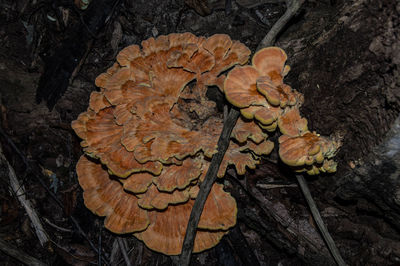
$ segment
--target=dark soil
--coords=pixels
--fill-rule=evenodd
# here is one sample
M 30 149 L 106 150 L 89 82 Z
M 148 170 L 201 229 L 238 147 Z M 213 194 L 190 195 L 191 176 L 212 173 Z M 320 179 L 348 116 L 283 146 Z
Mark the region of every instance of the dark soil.
M 131 44 L 138 44 L 147 38 L 174 32 L 191 32 L 197 35 L 209 36 L 215 33 L 225 33 L 247 45 L 253 52 L 273 24 L 285 11 L 285 4 L 264 4 L 251 8 L 239 5 L 233 0 L 231 8 L 225 8 L 224 1 L 208 1 L 213 9 L 211 14 L 202 16 L 184 4 L 183 0 L 159 1 L 154 0 L 120 1 L 111 14 L 105 27 L 101 29 L 75 78 L 51 112 L 44 102 L 37 104 L 35 100 L 36 89 L 47 60 L 80 22 L 82 12 L 70 1 L 25 1 L 0 0 L 0 95 L 1 127 L 4 132 L 0 137 L 4 152 L 38 213 L 52 242 L 49 248 L 41 247 L 26 215 L 15 196 L 9 193 L 7 173 L 2 170 L 0 189 L 0 237 L 18 249 L 48 264 L 55 265 L 79 265 L 96 264 L 98 260 L 96 254 L 71 220 L 72 215 L 94 245 L 101 248 L 104 257 L 118 265 L 125 263 L 118 249 L 117 236 L 104 229 L 102 219 L 92 214 L 83 204 L 82 191 L 78 184 L 75 171 L 75 163 L 82 153 L 78 138 L 70 127 L 71 121 L 87 108 L 90 92 L 96 90 L 94 79 L 114 63 L 117 52 Z M 377 150 L 400 113 L 400 5 L 397 0 L 309 1 L 303 5 L 302 10 L 279 37 L 276 44 L 287 52 L 291 70 L 285 82 L 304 94 L 305 102 L 301 110 L 309 122 L 309 127 L 322 135 L 342 136 L 343 144 L 337 156 L 338 170 L 336 174 L 308 178 L 309 186 L 323 218 L 345 261 L 350 265 L 398 265 L 400 261 L 400 244 L 399 173 L 398 164 L 378 156 Z M 307 206 L 291 172 L 275 159 L 274 155 L 244 177 L 226 176 L 227 188 L 237 200 L 239 208 L 238 225 L 213 249 L 193 256 L 193 265 L 335 265 L 311 217 Z M 133 237 L 121 236 L 127 243 L 127 249 L 133 265 L 172 265 L 171 258 L 151 251 Z M 0 252 L 0 260 L 5 265 L 19 265 L 18 261 Z M 273 183 L 288 185 L 273 189 L 262 189 L 261 185 Z M 60 199 L 63 209 L 56 203 L 50 192 Z M 44 182 L 49 191 L 38 182 L 38 178 Z

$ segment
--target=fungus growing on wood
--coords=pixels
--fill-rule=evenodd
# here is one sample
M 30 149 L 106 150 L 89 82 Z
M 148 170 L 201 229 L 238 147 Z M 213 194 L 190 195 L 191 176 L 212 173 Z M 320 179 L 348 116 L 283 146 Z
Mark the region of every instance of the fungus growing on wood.
M 304 133 L 308 131 L 307 123 L 308 123 L 306 119 L 301 117 L 298 108 L 292 108 L 290 109 L 286 109 L 284 114 L 281 115 L 278 120 L 278 125 L 281 133 L 285 135 L 293 137 L 302 135 Z
M 117 55 L 117 62 L 95 80 L 101 91 L 91 93 L 88 110 L 78 116 L 77 120 L 72 122 L 72 127 L 80 138 L 84 153 L 77 165 L 77 174 L 84 193 L 85 204 L 92 212 L 105 217 L 105 227 L 116 233 L 132 233 L 150 248 L 168 255 L 180 254 L 190 213 L 199 190 L 199 185 L 204 179 L 212 157 L 217 152 L 217 142 L 223 126 L 223 118 L 216 112 L 215 103 L 206 98 L 207 86 L 215 85 L 225 92 L 228 101 L 240 109 L 244 118 L 239 120 L 231 136 L 231 142 L 218 171 L 218 177 L 223 177 L 229 165 L 234 165 L 237 173 L 243 176 L 247 168 L 253 169 L 261 161 L 261 157 L 270 153 L 274 145 L 268 138 L 267 132 L 273 132 L 278 125 L 283 135 L 280 139 L 280 155 L 283 161 L 298 170 L 310 173 L 334 171 L 335 165 L 331 159 L 337 147 L 326 139 L 308 131 L 306 121 L 299 116 L 298 108 L 303 96 L 282 82 L 290 67 L 285 66 L 286 54 L 280 49 L 275 47 L 263 49 L 254 55 L 252 66 L 240 66 L 230 71 L 226 78 L 224 72 L 236 65 L 242 65 L 247 62 L 250 52 L 243 44 L 231 40 L 228 35 L 219 34 L 206 38 L 184 33 L 151 38 L 142 42 L 141 47 L 133 45 L 124 49 Z M 215 246 L 229 228 L 235 225 L 237 209 L 235 201 L 219 184 L 214 184 L 201 216 L 193 252 L 199 252 Z
M 242 118 L 239 118 L 232 132 L 231 137 L 240 143 L 244 143 L 248 140 L 252 140 L 254 142 L 258 144 L 259 143 L 266 139 L 267 135 L 267 134 L 263 132 L 261 128 L 251 120 L 246 120 Z
M 247 119 L 256 121 L 259 127 L 269 132 L 275 131 L 278 125 L 282 135 L 279 140 L 279 153 L 281 160 L 299 172 L 305 171 L 309 174 L 317 174 L 321 172 L 332 172 L 336 170 L 336 165 L 331 159 L 335 154 L 339 146 L 337 142 L 329 140 L 314 133 L 309 132 L 307 125 L 307 120 L 300 116 L 299 107 L 303 101 L 303 95 L 282 82 L 291 67 L 285 65 L 287 57 L 284 51 L 277 47 L 269 47 L 259 50 L 253 57 L 251 66 L 236 67 L 230 71 L 224 83 L 224 93 L 229 102 L 240 109 L 241 114 Z M 256 154 L 264 154 L 261 145 L 255 147 L 252 143 L 252 152 Z M 233 136 L 243 141 L 245 135 L 238 137 L 234 129 Z M 263 143 L 268 151 L 270 146 L 267 142 Z M 237 130 L 243 125 L 239 122 L 239 126 Z
M 288 72 L 290 67 L 285 65 L 287 57 L 284 51 L 277 47 L 269 47 L 260 50 L 252 57 L 252 66 L 236 67 L 230 71 L 224 85 L 224 90 L 227 100 L 236 107 L 242 108 L 246 108 L 254 106 L 261 106 L 265 107 L 274 106 L 279 106 L 283 108 L 287 105 L 295 105 L 301 98 L 297 92 L 293 90 L 287 85 L 283 83 L 283 78 Z
M 314 132 L 307 132 L 299 136 L 293 137 L 286 135 L 281 136 L 279 140 L 279 154 L 282 161 L 286 164 L 293 167 L 298 172 L 306 171 L 309 175 L 317 174 L 320 172 L 332 172 L 336 171 L 336 163 L 330 160 L 335 155 L 339 145 L 337 142 L 329 140 L 328 139 L 318 135 Z
M 238 64 L 243 64 L 247 62 L 250 52 L 247 47 L 231 39 L 226 35 L 217 35 L 209 38 L 197 37 L 189 33 L 183 33 L 151 38 L 142 42 L 142 48 L 136 45 L 132 45 L 122 50 L 117 57 L 118 62 L 96 79 L 96 85 L 100 87 L 100 91 L 92 93 L 88 110 L 80 115 L 71 125 L 82 140 L 81 144 L 86 155 L 82 157 L 77 167 L 79 181 L 84 191 L 85 205 L 95 213 L 106 217 L 105 226 L 112 231 L 118 233 L 133 233 L 149 247 L 155 250 L 169 255 L 180 253 L 188 219 L 197 193 L 199 184 L 198 180 L 204 178 L 210 159 L 216 151 L 218 138 L 222 128 L 222 117 L 215 112 L 203 112 L 202 108 L 209 108 L 216 105 L 205 97 L 207 86 L 214 84 L 222 86 L 225 77 L 222 72 Z M 215 184 L 207 201 L 205 210 L 200 221 L 198 239 L 195 244 L 195 252 L 213 247 L 236 221 L 236 203 L 229 193 L 224 192 L 221 185 Z M 266 135 L 258 130 L 243 141 L 242 146 L 253 140 L 259 143 L 265 141 Z M 180 96 L 183 90 L 191 90 L 190 102 L 186 102 Z M 253 167 L 255 162 L 251 161 L 240 168 L 243 173 L 246 166 Z M 253 159 L 253 154 L 247 151 L 240 152 Z M 241 151 L 232 149 L 228 156 L 232 156 Z M 198 119 L 194 119 L 193 112 L 197 115 Z M 122 202 L 127 211 L 122 208 Z
M 84 191 L 84 198 L 85 204 L 91 211 L 100 216 L 106 216 L 104 223 L 109 230 L 115 233 L 121 234 L 141 231 L 146 229 L 149 224 L 149 219 L 146 211 L 140 208 L 137 203 L 138 199 L 135 195 L 124 192 L 121 185 L 117 181 L 110 179 L 109 175 L 106 169 L 104 169 L 100 163 L 93 162 L 84 156 L 82 156 L 78 162 L 76 167 L 78 176 L 79 183 Z

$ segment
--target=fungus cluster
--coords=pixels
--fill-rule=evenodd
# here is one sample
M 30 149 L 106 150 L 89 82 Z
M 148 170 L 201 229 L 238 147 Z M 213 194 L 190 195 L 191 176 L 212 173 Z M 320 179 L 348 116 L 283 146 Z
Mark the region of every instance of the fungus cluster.
M 232 132 L 231 141 L 217 175 L 223 177 L 229 165 L 234 165 L 238 174 L 243 175 L 247 168 L 254 169 L 262 157 L 273 150 L 274 144 L 268 140 L 268 134 L 278 127 L 283 134 L 279 139 L 281 160 L 297 170 L 315 174 L 319 171 L 334 171 L 335 163 L 329 159 L 335 154 L 336 144 L 308 131 L 306 120 L 299 115 L 298 108 L 302 101 L 302 95 L 283 83 L 283 78 L 290 69 L 285 65 L 286 55 L 281 49 L 275 47 L 263 49 L 254 55 L 251 66 L 236 66 L 246 64 L 251 52 L 246 46 L 224 34 L 217 34 L 207 38 L 195 36 L 189 32 L 151 38 L 142 42 L 141 47 L 134 45 L 125 48 L 118 54 L 116 63 L 104 73 L 97 77 L 96 84 L 101 90 L 91 94 L 88 109 L 72 122 L 72 127 L 80 138 L 84 153 L 76 166 L 79 182 L 84 191 L 85 205 L 95 214 L 106 217 L 104 223 L 106 228 L 117 234 L 131 233 L 153 250 L 169 255 L 180 254 L 190 214 L 201 183 L 205 176 L 212 157 L 217 152 L 217 142 L 223 126 L 223 118 L 216 112 L 215 103 L 206 97 L 207 87 L 216 86 L 224 92 L 228 101 L 240 109 L 242 115 Z M 235 199 L 217 183 L 212 187 L 199 222 L 193 252 L 199 252 L 215 246 L 231 226 L 235 226 L 237 209 Z
M 106 217 L 105 227 L 118 234 L 132 233 L 150 248 L 168 255 L 175 255 L 180 253 L 190 213 L 199 189 L 199 183 L 205 177 L 211 158 L 216 151 L 217 143 L 223 124 L 223 118 L 213 111 L 216 104 L 206 98 L 207 87 L 213 85 L 223 89 L 224 71 L 238 64 L 246 64 L 251 53 L 246 46 L 230 39 L 228 35 L 219 34 L 206 38 L 184 33 L 151 38 L 142 42 L 141 47 L 134 45 L 125 48 L 118 54 L 116 63 L 104 73 L 97 77 L 96 84 L 101 90 L 91 94 L 88 110 L 80 115 L 71 125 L 82 140 L 81 144 L 85 153 L 76 165 L 79 182 L 83 189 L 85 205 L 97 215 Z M 236 222 L 236 201 L 218 184 L 214 184 L 200 220 L 193 252 L 198 252 L 213 247 Z M 230 145 L 218 174 L 222 178 L 228 165 L 234 164 L 240 174 L 244 174 L 246 167 L 255 168 L 262 154 L 269 153 L 274 147 L 262 130 L 247 122 L 240 121 L 234 132 L 235 141 Z M 254 149 L 258 145 L 266 149 Z
M 285 64 L 287 57 L 284 51 L 277 47 L 268 47 L 261 50 L 254 54 L 252 61 L 252 65 L 239 66 L 230 71 L 224 83 L 224 92 L 228 101 L 233 105 L 239 108 L 241 113 L 244 118 L 255 122 L 263 129 L 269 132 L 274 132 L 278 126 L 282 135 L 279 139 L 279 155 L 282 161 L 291 167 L 297 172 L 306 172 L 311 175 L 318 174 L 321 172 L 332 172 L 336 171 L 336 164 L 332 159 L 340 145 L 339 143 L 328 139 L 308 130 L 306 119 L 301 117 L 299 112 L 299 108 L 303 102 L 303 95 L 293 89 L 288 85 L 283 83 L 283 79 L 291 68 Z

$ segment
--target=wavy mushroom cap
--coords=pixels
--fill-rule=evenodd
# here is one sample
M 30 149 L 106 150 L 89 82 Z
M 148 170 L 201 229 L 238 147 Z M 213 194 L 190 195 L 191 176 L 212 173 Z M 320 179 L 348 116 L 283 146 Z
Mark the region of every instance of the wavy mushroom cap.
M 106 216 L 104 223 L 106 228 L 115 233 L 122 234 L 142 231 L 146 229 L 150 222 L 146 211 L 142 209 L 138 206 L 138 199 L 135 195 L 129 194 L 124 192 L 120 183 L 117 181 L 110 179 L 107 170 L 103 168 L 101 164 L 92 161 L 83 156 L 82 155 L 77 164 L 77 172 L 79 184 L 80 184 L 84 191 L 84 202 L 87 208 L 99 216 Z
M 269 103 L 274 106 L 279 106 L 283 108 L 287 105 L 295 105 L 297 101 L 297 92 L 293 91 L 290 86 L 285 84 L 275 85 L 269 76 L 261 76 L 257 81 L 257 89 L 260 93 L 264 95 Z
M 100 159 L 102 163 L 106 165 L 111 173 L 120 177 L 126 177 L 135 172 L 147 171 L 156 175 L 160 173 L 162 169 L 162 164 L 159 162 L 152 162 L 140 163 L 135 159 L 134 154 L 126 150 L 121 143 L 121 139 L 123 135 L 123 127 L 115 123 L 112 106 L 99 111 L 97 114 L 89 111 L 79 115 L 78 119 L 72 122 L 72 127 L 75 131 L 83 140 L 81 144 L 86 154 L 91 157 Z
M 256 143 L 260 143 L 267 138 L 268 135 L 262 131 L 262 130 L 254 121 L 250 120 L 246 120 L 241 117 L 240 116 L 232 132 L 231 137 L 240 143 L 244 143 L 248 141 L 249 140 L 251 140 Z
M 181 250 L 187 224 L 194 201 L 198 191 L 198 185 L 193 193 L 189 193 L 189 188 L 183 191 L 177 190 L 173 193 L 159 193 L 155 185 L 151 185 L 146 193 L 137 195 L 126 193 L 119 182 L 111 179 L 107 171 L 101 165 L 82 156 L 77 165 L 78 180 L 84 191 L 84 197 L 85 205 L 94 213 L 101 216 L 106 216 L 105 223 L 106 228 L 117 234 L 133 233 L 149 247 L 154 250 L 168 255 L 179 254 Z M 199 231 L 196 238 L 194 252 L 199 252 L 212 247 L 216 245 L 229 228 L 235 225 L 237 210 L 236 203 L 229 193 L 223 192 L 223 185 L 215 184 L 208 197 L 199 224 Z
M 255 53 L 252 59 L 252 65 L 260 72 L 261 76 L 269 76 L 273 83 L 277 85 L 281 84 L 284 76 L 289 72 L 290 68 L 289 66 L 284 66 L 287 59 L 287 55 L 281 48 L 277 47 L 268 47 L 262 49 Z
M 282 109 L 278 107 L 274 107 L 267 104 L 266 106 L 251 106 L 240 110 L 242 115 L 247 119 L 254 119 L 258 121 L 258 125 L 269 132 L 274 132 L 277 126 L 277 120 L 283 111 Z
M 264 105 L 266 101 L 265 97 L 258 92 L 256 84 L 256 81 L 260 74 L 254 67 L 248 66 L 244 66 L 242 67 L 236 67 L 230 71 L 225 80 L 224 86 L 224 90 L 226 98 L 231 104 L 237 107 L 242 108 L 248 107 L 252 105 Z
M 133 152 L 134 156 L 139 162 L 144 163 L 151 161 L 159 161 L 163 163 L 174 157 L 180 161 L 187 157 L 195 154 L 201 150 L 208 156 L 212 156 L 216 151 L 217 144 L 219 133 L 209 129 L 205 123 L 200 129 L 196 131 L 178 124 L 172 117 L 168 105 L 161 103 L 151 108 L 152 112 L 146 113 L 140 121 L 131 121 L 125 127 L 124 134 L 120 141 L 127 150 Z M 213 126 L 222 129 L 222 124 L 218 123 Z
M 283 50 L 277 47 L 268 47 L 257 52 L 253 57 L 251 66 L 235 67 L 228 75 L 224 83 L 224 92 L 227 100 L 233 105 L 240 108 L 241 114 L 247 119 L 255 119 L 261 128 L 269 132 L 275 131 L 278 119 L 282 114 L 286 106 L 300 105 L 303 101 L 302 95 L 287 85 L 283 83 L 283 78 L 291 68 L 285 65 L 287 57 Z
M 280 145 L 279 148 L 279 154 L 282 161 L 286 164 L 293 167 L 299 171 L 308 171 L 312 174 L 317 171 L 309 171 L 311 169 L 315 166 L 328 172 L 336 169 L 336 164 L 329 163 L 328 165 L 325 161 L 331 159 L 335 154 L 338 148 L 338 144 L 316 134 L 316 133 L 307 132 L 300 136 L 292 137 L 284 135 L 279 138 Z
M 192 158 L 188 158 L 183 161 L 182 165 L 173 165 L 164 167 L 162 174 L 153 179 L 153 183 L 157 186 L 158 190 L 166 192 L 171 192 L 177 189 L 184 189 L 188 187 L 191 183 L 191 182 L 195 180 L 201 175 L 202 171 L 202 164 L 203 158 L 198 158 L 194 159 Z
M 250 169 L 255 169 L 260 162 L 260 156 L 256 156 L 261 152 L 254 153 L 258 145 L 251 141 L 246 142 L 248 143 L 242 144 L 238 144 L 234 142 L 230 143 L 228 148 L 221 163 L 219 170 L 216 177 L 222 177 L 224 176 L 229 165 L 234 165 L 238 175 L 244 175 L 246 171 L 246 167 Z M 268 150 L 264 150 L 262 153 L 268 154 L 272 151 L 273 147 L 273 143 L 271 141 L 272 147 L 268 146 Z M 260 144 L 261 148 L 266 148 L 266 147 Z
M 283 115 L 280 116 L 278 120 L 278 125 L 281 133 L 292 137 L 303 135 L 304 133 L 308 131 L 307 123 L 308 125 L 308 123 L 306 119 L 301 117 L 298 108 L 292 108 L 290 109 L 286 109 Z

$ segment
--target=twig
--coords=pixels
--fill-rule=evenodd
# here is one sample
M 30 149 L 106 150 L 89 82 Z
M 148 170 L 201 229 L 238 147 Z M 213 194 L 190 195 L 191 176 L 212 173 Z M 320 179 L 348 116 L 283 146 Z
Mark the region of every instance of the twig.
M 15 247 L 9 244 L 5 241 L 2 239 L 0 239 L 0 250 L 9 256 L 12 257 L 17 260 L 26 265 L 39 266 L 45 266 L 46 264 L 31 256 L 19 250 Z
M 346 264 L 341 256 L 339 251 L 336 246 L 334 241 L 328 231 L 321 217 L 317 207 L 311 195 L 310 191 L 306 182 L 303 176 L 301 175 L 296 175 L 298 182 L 302 192 L 303 193 L 310 208 L 311 213 L 327 245 L 330 252 L 331 252 L 332 256 L 337 264 L 337 265 L 342 266 L 346 265 Z
M 216 179 L 217 172 L 221 163 L 225 153 L 229 145 L 230 140 L 230 136 L 233 129 L 240 114 L 238 110 L 231 108 L 227 119 L 222 130 L 222 132 L 218 141 L 218 152 L 213 155 L 210 165 L 204 180 L 200 186 L 200 190 L 195 201 L 189 220 L 185 237 L 182 248 L 182 252 L 180 257 L 179 264 L 180 266 L 189 265 L 191 255 L 194 243 L 194 239 L 196 234 L 196 231 L 202 211 L 204 207 L 205 202 L 213 184 Z
M 99 252 L 98 253 L 98 265 L 100 266 L 102 265 L 101 260 L 101 254 L 102 256 L 101 251 L 102 251 L 101 244 L 102 228 L 100 225 L 100 229 L 98 243 L 98 248 Z
M 131 264 L 126 250 L 125 239 L 121 238 L 122 237 L 117 237 L 117 240 L 122 254 L 124 258 L 125 262 L 127 266 L 131 266 Z
M 10 186 L 13 192 L 18 199 L 21 204 L 24 208 L 29 217 L 34 229 L 37 236 L 42 247 L 46 247 L 49 242 L 49 239 L 46 233 L 37 213 L 33 207 L 30 201 L 26 198 L 24 186 L 20 185 L 20 184 L 14 170 L 9 163 L 3 154 L 1 146 L 0 148 L 0 159 L 3 165 L 8 168 L 8 174 L 10 182 Z
M 119 249 L 119 246 L 117 238 L 115 238 L 113 242 L 111 251 L 110 260 L 110 264 L 113 265 L 118 265 L 117 260 L 118 253 Z
M 196 231 L 205 202 L 213 184 L 216 178 L 216 175 L 225 153 L 229 145 L 231 133 L 241 112 L 231 107 L 228 117 L 224 122 L 224 126 L 218 142 L 218 151 L 212 158 L 211 163 L 204 180 L 200 187 L 199 192 L 194 204 L 189 220 L 186 233 L 183 244 L 179 262 L 179 266 L 185 266 L 189 265 L 195 237 Z M 288 0 L 287 9 L 285 13 L 276 23 L 264 39 L 262 43 L 257 50 L 263 47 L 272 45 L 277 35 L 291 18 L 294 16 L 304 1 L 305 0 Z
M 287 9 L 286 11 L 282 16 L 272 27 L 269 31 L 268 33 L 258 45 L 256 50 L 259 50 L 265 47 L 266 47 L 270 46 L 274 44 L 277 36 L 282 29 L 298 11 L 303 3 L 304 3 L 304 0 L 288 0 L 286 1 Z
M 142 264 L 143 248 L 143 242 L 139 241 L 138 242 L 136 246 L 137 253 L 135 263 L 134 265 L 140 265 Z
M 49 220 L 47 218 L 43 217 L 43 220 L 48 224 L 54 228 L 62 232 L 71 233 L 73 233 L 73 230 L 72 230 L 58 226 L 57 225 L 53 223 Z
M 137 256 L 135 262 L 134 266 L 135 265 L 141 265 L 143 253 L 143 243 L 140 241 L 139 241 L 136 247 L 137 249 Z
M 297 185 L 295 184 L 276 184 L 270 183 L 272 184 L 256 184 L 257 189 L 258 188 L 265 189 L 269 190 L 268 189 L 282 188 L 289 187 L 297 187 Z

